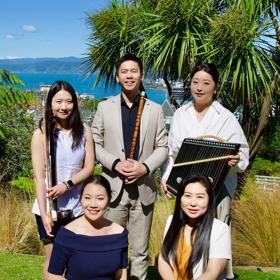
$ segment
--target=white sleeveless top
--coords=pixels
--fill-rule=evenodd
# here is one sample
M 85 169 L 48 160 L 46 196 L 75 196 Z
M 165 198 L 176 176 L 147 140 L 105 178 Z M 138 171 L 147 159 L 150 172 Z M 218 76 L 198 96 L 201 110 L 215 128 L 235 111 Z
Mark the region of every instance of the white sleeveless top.
M 71 131 L 64 131 L 56 130 L 54 136 L 55 134 L 55 147 L 56 159 L 57 179 L 57 183 L 60 183 L 64 181 L 68 181 L 73 175 L 77 173 L 82 169 L 85 156 L 85 135 L 82 139 L 81 144 L 74 152 L 72 149 L 73 138 L 72 137 Z M 82 185 L 82 183 L 74 186 L 71 190 L 66 192 L 61 196 L 57 200 L 57 210 L 72 209 L 73 211 L 73 216 L 76 217 L 84 213 L 83 212 L 80 203 L 80 192 Z M 40 215 L 37 199 L 36 198 L 32 209 L 32 213 Z M 48 206 L 48 203 L 45 204 Z

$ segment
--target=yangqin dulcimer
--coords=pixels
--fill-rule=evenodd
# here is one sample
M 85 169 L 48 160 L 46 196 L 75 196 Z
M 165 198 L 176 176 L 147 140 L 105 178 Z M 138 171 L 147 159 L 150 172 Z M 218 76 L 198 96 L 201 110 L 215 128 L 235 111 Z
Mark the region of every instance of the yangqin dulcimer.
M 227 163 L 228 159 L 233 155 L 238 153 L 241 144 L 225 142 L 223 139 L 211 136 L 204 136 L 196 139 L 190 138 L 184 139 L 172 168 L 171 172 L 167 181 L 167 187 L 170 192 L 175 195 L 183 179 L 188 176 L 194 174 L 201 174 L 209 177 L 212 182 L 215 189 L 215 193 L 217 193 L 230 167 Z M 207 139 L 210 137 L 220 141 L 206 140 L 202 140 L 206 137 Z

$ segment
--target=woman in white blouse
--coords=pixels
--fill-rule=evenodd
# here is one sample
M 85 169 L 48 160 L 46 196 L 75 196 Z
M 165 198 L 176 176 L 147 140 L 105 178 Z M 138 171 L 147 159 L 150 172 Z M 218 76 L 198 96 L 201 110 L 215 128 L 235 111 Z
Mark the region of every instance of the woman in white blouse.
M 234 195 L 237 184 L 237 173 L 245 170 L 249 162 L 249 149 L 247 141 L 243 131 L 236 117 L 216 100 L 217 88 L 219 77 L 215 64 L 202 64 L 195 67 L 191 74 L 191 90 L 192 100 L 178 109 L 174 114 L 169 134 L 169 157 L 168 161 L 163 169 L 163 176 L 161 182 L 161 189 L 165 192 L 168 197 L 172 195 L 167 189 L 166 182 L 171 171 L 172 167 L 182 143 L 185 138 L 196 138 L 205 135 L 213 135 L 224 139 L 229 142 L 242 144 L 238 154 L 234 155 L 228 160 L 228 164 L 231 168 L 224 181 L 223 187 L 218 196 L 216 202 L 217 210 L 217 218 L 224 222 L 229 224 L 229 216 L 231 205 L 231 201 Z
M 242 129 L 235 116 L 227 109 L 220 104 L 215 98 L 217 90 L 218 80 L 218 72 L 214 64 L 202 64 L 195 67 L 191 75 L 191 92 L 193 100 L 176 110 L 173 117 L 169 135 L 169 158 L 164 170 L 163 176 L 161 182 L 161 187 L 164 192 L 169 195 L 166 185 L 167 180 L 177 155 L 182 143 L 185 138 L 196 138 L 205 135 L 213 135 L 224 139 L 229 142 L 242 144 L 238 154 L 231 157 L 228 162 L 231 167 L 230 171 L 224 182 L 225 187 L 224 192 L 227 197 L 232 198 L 235 191 L 237 180 L 236 173 L 244 171 L 248 165 L 249 151 L 248 144 Z

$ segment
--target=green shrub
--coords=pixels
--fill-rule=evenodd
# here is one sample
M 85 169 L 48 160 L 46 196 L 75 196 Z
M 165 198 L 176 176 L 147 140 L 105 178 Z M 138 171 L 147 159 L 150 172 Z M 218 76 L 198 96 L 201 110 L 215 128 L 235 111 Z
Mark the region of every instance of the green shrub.
M 34 180 L 27 177 L 20 177 L 11 181 L 10 182 L 11 185 L 16 187 L 30 194 L 35 194 L 35 187 Z
M 96 165 L 95 166 L 94 171 L 94 175 L 102 175 L 102 166 L 98 164 Z
M 5 136 L 4 138 L 0 138 L 0 181 L 4 181 L 6 182 L 12 180 L 21 176 L 23 177 L 27 177 L 31 176 L 30 171 L 32 168 L 31 162 L 30 147 L 31 139 L 34 128 L 34 122 L 33 113 L 25 107 L 13 105 L 8 106 L 0 106 L 0 126 Z
M 269 160 L 261 158 L 262 157 L 256 157 L 256 158 L 253 163 L 252 169 L 252 173 L 254 174 L 270 176 L 279 176 L 280 174 L 280 162 L 273 162 Z

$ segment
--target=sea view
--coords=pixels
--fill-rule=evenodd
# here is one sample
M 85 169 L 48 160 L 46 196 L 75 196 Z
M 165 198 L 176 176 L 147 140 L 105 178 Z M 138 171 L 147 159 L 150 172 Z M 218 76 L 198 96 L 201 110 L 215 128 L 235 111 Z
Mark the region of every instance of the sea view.
M 57 80 L 64 80 L 70 83 L 74 88 L 78 94 L 87 94 L 94 95 L 97 99 L 102 98 L 118 94 L 121 88 L 118 86 L 114 89 L 108 88 L 107 92 L 105 89 L 105 84 L 102 80 L 99 84 L 94 90 L 93 85 L 96 78 L 95 75 L 87 79 L 83 76 L 78 74 L 58 74 L 28 73 L 18 73 L 16 74 L 25 84 L 25 88 L 28 90 L 37 90 L 42 85 L 46 85 L 51 84 Z M 159 104 L 162 104 L 167 95 L 167 89 L 145 89 L 149 99 Z

